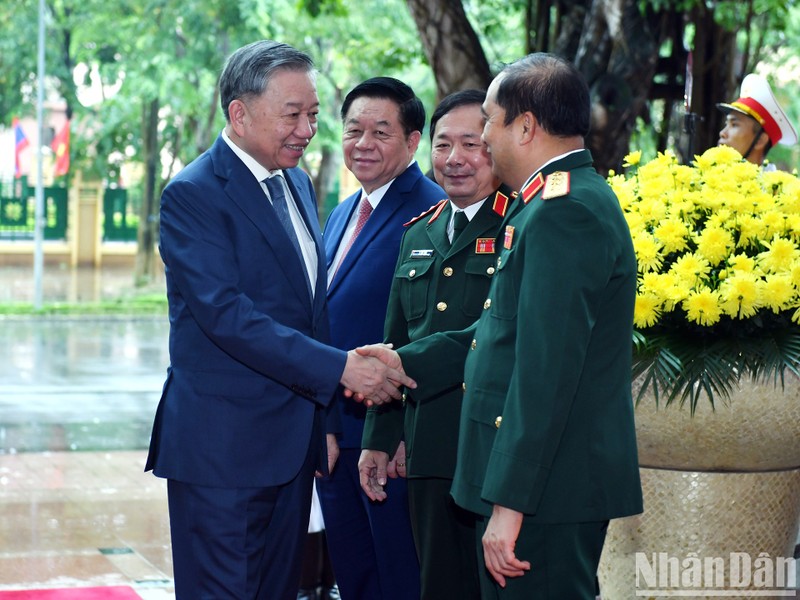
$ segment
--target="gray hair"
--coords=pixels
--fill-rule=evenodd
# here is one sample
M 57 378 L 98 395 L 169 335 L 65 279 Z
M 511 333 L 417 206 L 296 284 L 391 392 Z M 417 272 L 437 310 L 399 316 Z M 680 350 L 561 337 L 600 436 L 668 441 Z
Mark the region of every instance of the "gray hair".
M 313 61 L 309 55 L 287 44 L 268 40 L 261 40 L 239 48 L 227 59 L 219 80 L 220 102 L 226 122 L 230 121 L 229 106 L 232 101 L 262 94 L 266 88 L 272 75 L 278 70 L 291 70 L 315 73 Z

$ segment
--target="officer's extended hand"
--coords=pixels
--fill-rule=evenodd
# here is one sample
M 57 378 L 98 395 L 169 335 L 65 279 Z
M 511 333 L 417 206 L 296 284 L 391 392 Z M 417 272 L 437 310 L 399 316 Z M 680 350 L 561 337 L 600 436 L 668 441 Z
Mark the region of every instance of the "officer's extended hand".
M 385 488 L 387 481 L 387 466 L 389 462 L 389 455 L 383 451 L 364 449 L 360 456 L 358 464 L 360 483 L 363 490 L 370 499 L 374 501 L 383 501 L 388 497 Z

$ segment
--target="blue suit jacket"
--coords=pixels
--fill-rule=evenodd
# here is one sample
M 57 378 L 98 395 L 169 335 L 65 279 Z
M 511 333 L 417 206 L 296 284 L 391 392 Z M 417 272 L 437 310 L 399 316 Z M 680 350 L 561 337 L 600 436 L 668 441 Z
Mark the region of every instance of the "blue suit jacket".
M 328 345 L 329 328 L 325 297 L 327 282 L 313 188 L 307 175 L 297 168 L 285 170 L 286 179 L 307 226 L 317 244 L 318 272 L 313 303 L 308 293 L 306 270 L 257 180 L 220 136 L 210 150 L 198 157 L 171 181 L 161 197 L 160 249 L 166 268 L 170 326 L 170 368 L 156 415 L 147 466 L 159 476 L 199 485 L 222 487 L 255 487 L 280 485 L 296 477 L 312 443 L 319 451 L 317 468 L 326 469 L 324 436 L 325 426 L 318 427 L 318 438 L 311 440 L 313 422 L 322 420 L 337 388 L 346 360 L 346 353 Z M 338 424 L 328 423 L 328 430 L 338 429 Z
M 328 290 L 332 343 L 339 348 L 351 349 L 359 345 L 382 342 L 389 295 L 401 239 L 404 229 L 403 225 L 445 197 L 445 193 L 435 182 L 424 176 L 416 162 L 395 179 L 374 211 L 345 257 Z M 360 190 L 349 197 L 333 210 L 325 226 L 324 237 L 328 268 L 333 260 L 351 216 L 359 204 L 361 196 Z M 366 410 L 364 406 L 344 397 L 339 389 L 337 393 L 342 422 L 341 448 L 360 448 Z

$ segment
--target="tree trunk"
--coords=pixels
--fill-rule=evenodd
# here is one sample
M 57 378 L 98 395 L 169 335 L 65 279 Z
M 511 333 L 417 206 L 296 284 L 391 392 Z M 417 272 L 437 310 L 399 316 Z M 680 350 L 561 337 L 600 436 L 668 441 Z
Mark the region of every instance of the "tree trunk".
M 157 168 L 160 163 L 158 149 L 158 116 L 160 103 L 157 98 L 144 105 L 143 116 L 143 138 L 142 142 L 143 158 L 145 166 L 145 184 L 140 211 L 140 218 L 137 237 L 138 243 L 135 266 L 135 285 L 143 286 L 153 281 L 155 273 L 155 245 L 157 238 L 158 221 L 156 211 L 156 188 Z
M 492 77 L 486 57 L 476 33 L 467 19 L 462 3 L 449 0 L 406 0 L 412 16 L 417 26 L 427 58 L 435 75 L 437 84 L 437 101 L 453 92 L 469 88 L 478 88 L 485 89 L 491 81 Z
M 734 71 L 734 62 L 736 55 L 736 34 L 722 29 L 715 21 L 714 14 L 701 4 L 692 10 L 692 20 L 696 25 L 693 60 L 694 82 L 692 112 L 698 115 L 694 144 L 694 154 L 699 154 L 709 148 L 717 145 L 719 133 L 724 115 L 715 107 L 718 102 L 728 102 L 734 100 L 738 91 L 738 84 Z M 684 160 L 692 158 L 685 155 Z
M 658 41 L 647 18 L 640 10 L 636 0 L 594 0 L 586 20 L 589 25 L 585 27 L 574 62 L 584 74 L 591 88 L 592 106 L 592 129 L 586 143 L 592 152 L 597 170 L 604 175 L 611 169 L 618 169 L 629 150 L 629 141 L 638 116 L 644 109 L 652 84 L 658 57 Z
M 313 184 L 317 195 L 318 206 L 317 207 L 318 217 L 321 224 L 324 224 L 331 211 L 335 208 L 338 203 L 338 199 L 332 193 L 335 188 L 335 183 L 341 170 L 342 162 L 341 152 L 331 147 L 324 147 L 321 154 L 322 156 L 318 170 L 313 180 Z

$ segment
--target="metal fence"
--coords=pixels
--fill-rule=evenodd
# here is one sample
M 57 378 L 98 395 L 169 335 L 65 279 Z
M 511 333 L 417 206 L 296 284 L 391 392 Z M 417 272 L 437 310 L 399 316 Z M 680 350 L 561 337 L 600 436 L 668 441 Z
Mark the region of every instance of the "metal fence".
M 19 179 L 12 182 L 7 182 L 0 186 L 0 241 L 29 240 L 34 239 L 35 201 L 35 188 L 28 185 L 25 179 Z M 103 241 L 137 241 L 138 216 L 130 200 L 127 188 L 106 188 L 103 192 L 103 201 L 101 221 Z M 44 239 L 66 241 L 70 216 L 69 212 L 68 189 L 63 187 L 44 187 Z

